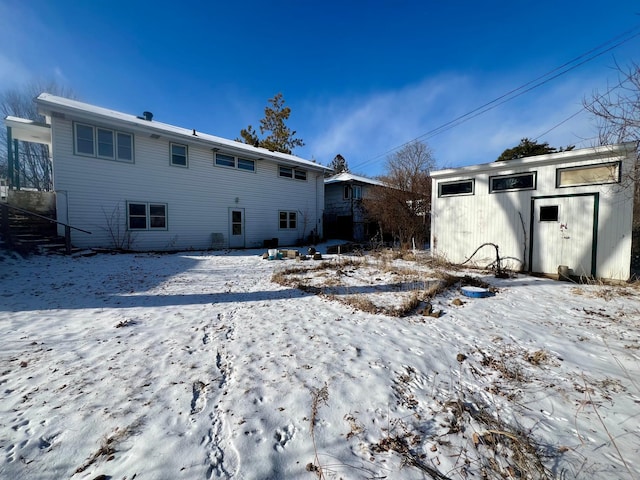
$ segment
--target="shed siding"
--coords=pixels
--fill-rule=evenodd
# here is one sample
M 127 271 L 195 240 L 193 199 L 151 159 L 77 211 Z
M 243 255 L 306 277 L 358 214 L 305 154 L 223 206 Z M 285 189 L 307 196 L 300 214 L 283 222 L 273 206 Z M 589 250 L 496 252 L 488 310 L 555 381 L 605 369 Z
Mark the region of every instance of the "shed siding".
M 557 155 L 557 161 L 552 162 L 548 155 L 538 164 L 533 160 L 510 169 L 508 164 L 500 166 L 492 165 L 456 169 L 440 174 L 434 173 L 432 200 L 432 253 L 454 263 L 461 263 L 468 259 L 481 244 L 489 242 L 499 246 L 500 257 L 506 260 L 506 266 L 517 270 L 529 269 L 531 210 L 531 198 L 565 196 L 589 193 L 599 193 L 598 214 L 596 275 L 602 278 L 628 279 L 630 273 L 631 227 L 633 207 L 633 186 L 627 181 L 614 184 L 578 186 L 563 188 L 556 188 L 556 170 L 560 168 L 591 165 L 611 161 L 621 161 L 621 174 L 623 179 L 629 178 L 633 163 L 631 154 L 625 154 L 620 149 L 606 157 L 601 154 Z M 496 175 L 537 172 L 537 189 L 505 192 L 489 193 L 489 178 Z M 446 197 L 438 197 L 439 183 L 475 179 L 475 194 Z M 470 263 L 484 267 L 495 260 L 495 249 L 485 246 L 475 255 Z M 592 234 L 573 231 L 569 230 L 569 234 Z M 558 273 L 552 271 L 540 273 Z
M 206 249 L 212 247 L 212 234 L 221 233 L 227 246 L 229 237 L 229 207 L 245 208 L 245 247 L 261 247 L 265 239 L 278 238 L 281 245 L 293 244 L 304 236 L 308 236 L 313 228 L 321 234 L 320 220 L 324 201 L 323 177 L 321 172 L 307 170 L 307 181 L 279 178 L 277 162 L 270 160 L 256 160 L 256 172 L 214 166 L 213 152 L 204 146 L 195 144 L 188 145 L 188 168 L 170 166 L 169 146 L 171 138 L 151 139 L 148 134 L 134 133 L 134 164 L 73 155 L 73 125 L 72 120 L 53 118 L 52 125 L 55 185 L 58 192 L 58 206 L 63 208 L 66 197 L 69 224 L 73 226 L 91 231 L 92 235 L 72 231 L 72 244 L 81 247 L 97 246 L 114 247 L 111 233 L 117 230 L 123 234 L 126 229 L 126 201 L 167 203 L 167 231 L 132 231 L 132 250 Z M 278 210 L 296 211 L 298 216 L 297 230 L 279 230 Z M 127 132 L 123 127 L 106 124 L 102 126 Z M 184 138 L 175 138 L 175 142 L 186 143 Z M 115 220 L 109 228 L 109 217 Z

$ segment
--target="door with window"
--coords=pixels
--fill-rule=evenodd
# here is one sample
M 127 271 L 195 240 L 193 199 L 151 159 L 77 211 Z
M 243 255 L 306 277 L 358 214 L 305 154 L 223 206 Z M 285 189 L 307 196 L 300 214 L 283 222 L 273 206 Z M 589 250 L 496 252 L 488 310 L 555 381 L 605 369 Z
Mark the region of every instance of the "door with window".
M 243 208 L 229 208 L 229 226 L 230 230 L 229 235 L 229 244 L 230 248 L 245 248 L 245 230 L 244 226 L 245 214 Z
M 595 275 L 595 266 L 597 219 L 597 193 L 587 195 L 572 195 L 542 198 L 533 198 L 532 203 L 531 265 L 531 272 L 553 274 L 558 273 L 558 267 L 562 265 L 569 267 L 573 275 Z

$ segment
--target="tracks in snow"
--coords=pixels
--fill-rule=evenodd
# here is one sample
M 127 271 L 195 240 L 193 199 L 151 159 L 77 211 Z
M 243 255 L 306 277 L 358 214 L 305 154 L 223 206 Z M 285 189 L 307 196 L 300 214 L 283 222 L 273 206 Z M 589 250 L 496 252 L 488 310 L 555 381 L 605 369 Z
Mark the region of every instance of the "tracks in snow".
M 232 375 L 233 369 L 227 353 L 226 343 L 234 339 L 233 312 L 225 315 L 218 314 L 216 320 L 203 325 L 202 348 L 210 351 L 212 362 L 215 366 L 215 374 L 206 381 L 199 379 L 193 382 L 190 416 L 191 423 L 208 422 L 200 445 L 206 449 L 207 479 L 222 478 L 231 478 L 236 475 L 239 467 L 239 458 L 229 439 L 229 435 L 224 432 L 229 429 L 225 421 L 225 414 L 220 405 L 223 396 L 227 394 L 227 387 Z M 206 419 L 200 418 L 206 410 Z

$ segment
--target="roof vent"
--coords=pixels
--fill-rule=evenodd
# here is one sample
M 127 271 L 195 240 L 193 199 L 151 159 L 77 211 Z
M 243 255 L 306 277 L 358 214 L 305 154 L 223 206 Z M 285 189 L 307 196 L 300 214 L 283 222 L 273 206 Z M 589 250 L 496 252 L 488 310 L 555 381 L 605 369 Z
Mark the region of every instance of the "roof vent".
M 143 118 L 148 121 L 152 121 L 153 115 L 153 113 L 148 111 L 144 111 L 146 112 L 143 112 Z

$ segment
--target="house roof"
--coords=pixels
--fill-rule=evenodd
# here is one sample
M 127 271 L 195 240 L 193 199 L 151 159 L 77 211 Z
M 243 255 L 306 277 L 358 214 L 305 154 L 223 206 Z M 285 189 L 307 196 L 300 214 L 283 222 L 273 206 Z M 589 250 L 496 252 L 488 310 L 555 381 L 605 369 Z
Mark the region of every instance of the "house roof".
M 593 147 L 534 156 L 505 161 L 499 161 L 488 163 L 435 171 L 430 172 L 430 176 L 435 179 L 456 176 L 471 176 L 484 172 L 500 170 L 509 170 L 533 168 L 539 166 L 566 163 L 578 162 L 587 160 L 610 159 L 617 156 L 627 156 L 632 152 L 636 152 L 638 147 L 637 142 L 627 142 L 622 144 Z
M 128 129 L 171 138 L 176 139 L 182 138 L 184 142 L 202 144 L 212 149 L 218 148 L 222 151 L 234 153 L 238 155 L 245 155 L 253 159 L 267 159 L 294 166 L 303 166 L 308 169 L 325 171 L 330 169 L 322 165 L 293 155 L 276 152 L 208 134 L 192 129 L 179 127 L 138 116 L 117 111 L 57 96 L 47 93 L 42 93 L 35 99 L 41 114 L 57 117 L 67 115 L 90 120 L 117 123 Z
M 383 182 L 373 179 L 362 176 L 355 175 L 351 173 L 347 172 L 341 172 L 341 173 L 325 178 L 324 183 L 327 184 L 331 184 L 341 182 L 355 182 L 380 186 L 386 185 Z

